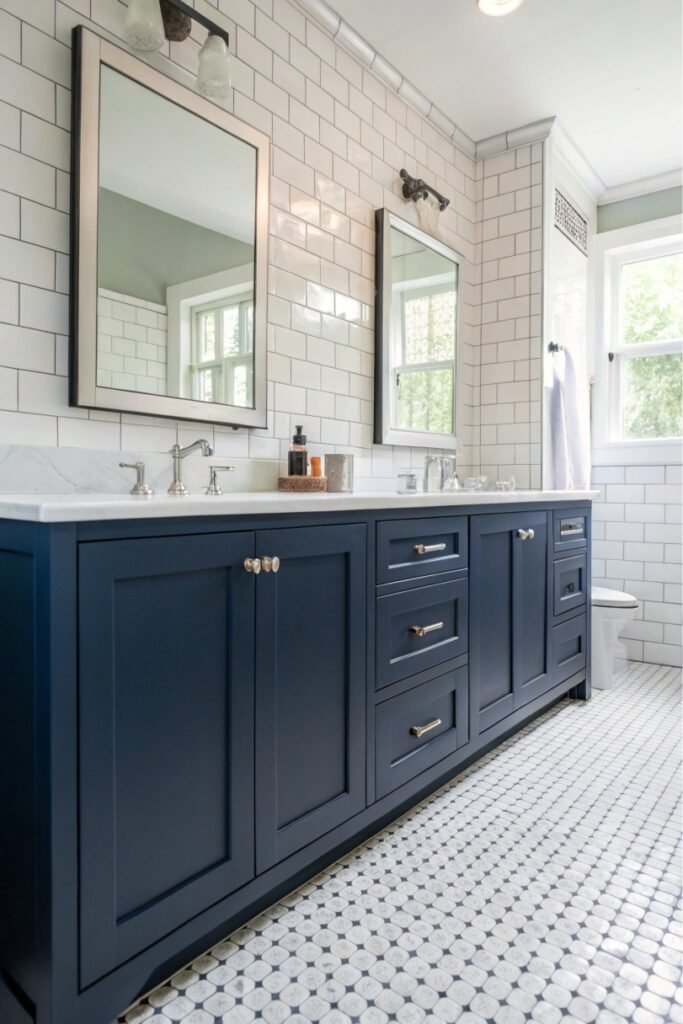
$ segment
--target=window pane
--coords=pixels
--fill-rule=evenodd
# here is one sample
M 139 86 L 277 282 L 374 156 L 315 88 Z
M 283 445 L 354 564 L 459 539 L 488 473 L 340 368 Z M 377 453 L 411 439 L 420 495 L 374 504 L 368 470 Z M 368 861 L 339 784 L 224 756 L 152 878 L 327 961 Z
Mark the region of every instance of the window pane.
M 248 406 L 250 402 L 248 390 L 248 380 L 250 369 L 246 364 L 239 364 L 234 367 L 233 376 L 233 389 L 232 404 L 237 406 L 244 407 Z
M 683 337 L 683 254 L 673 254 L 624 265 L 621 271 L 621 288 L 623 341 L 627 344 L 637 344 L 674 339 Z
M 412 296 L 407 293 L 404 302 L 405 344 L 405 360 L 407 364 L 418 364 L 441 361 L 450 361 L 454 359 L 455 337 L 455 292 L 451 290 L 432 294 Z
M 683 433 L 683 416 L 682 412 L 683 392 L 682 382 L 683 355 L 664 355 L 623 359 L 623 436 L 628 439 L 676 437 Z
M 245 352 L 249 353 L 253 352 L 254 313 L 254 308 L 253 303 L 248 303 L 246 307 L 246 335 Z
M 216 315 L 214 311 L 209 311 L 199 315 L 199 352 L 198 357 L 199 361 L 203 361 L 215 358 L 216 350 Z
M 453 372 L 450 368 L 401 373 L 398 394 L 398 424 L 400 429 L 448 433 L 453 433 Z
M 222 310 L 223 324 L 223 355 L 234 355 L 239 354 L 240 350 L 239 321 L 239 305 L 235 305 L 226 307 Z
M 198 399 L 202 401 L 211 402 L 218 401 L 217 388 L 217 378 L 220 372 L 217 368 L 198 370 Z

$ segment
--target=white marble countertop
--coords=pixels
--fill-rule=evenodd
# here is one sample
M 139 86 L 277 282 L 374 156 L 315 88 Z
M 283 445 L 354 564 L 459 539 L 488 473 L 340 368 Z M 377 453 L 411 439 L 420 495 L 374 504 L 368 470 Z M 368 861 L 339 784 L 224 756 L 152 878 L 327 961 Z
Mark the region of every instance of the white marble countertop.
M 0 518 L 37 522 L 107 521 L 129 519 L 272 514 L 426 508 L 450 508 L 527 503 L 583 502 L 592 500 L 600 492 L 588 491 L 545 491 L 477 492 L 465 491 L 404 496 L 389 492 L 358 492 L 347 494 L 296 494 L 276 492 L 232 492 L 220 496 L 194 495 L 178 498 L 163 494 L 146 497 L 110 494 L 0 494 Z

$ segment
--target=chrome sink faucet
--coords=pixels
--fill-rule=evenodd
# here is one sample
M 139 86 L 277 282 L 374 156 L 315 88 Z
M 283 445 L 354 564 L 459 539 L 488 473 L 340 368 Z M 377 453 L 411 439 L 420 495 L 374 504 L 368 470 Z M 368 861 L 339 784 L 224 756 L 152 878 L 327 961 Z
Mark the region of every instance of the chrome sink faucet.
M 169 451 L 173 460 L 173 480 L 168 489 L 168 494 L 176 496 L 183 496 L 189 494 L 182 480 L 181 460 L 200 447 L 202 456 L 207 457 L 213 455 L 213 447 L 204 439 L 199 439 L 183 448 L 177 442 Z

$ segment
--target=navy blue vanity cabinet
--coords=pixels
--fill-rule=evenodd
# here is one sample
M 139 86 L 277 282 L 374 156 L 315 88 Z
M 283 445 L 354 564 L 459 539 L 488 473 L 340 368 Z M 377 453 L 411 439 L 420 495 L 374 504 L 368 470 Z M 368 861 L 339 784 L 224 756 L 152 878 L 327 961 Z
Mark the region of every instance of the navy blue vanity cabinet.
M 589 672 L 588 656 L 590 621 L 590 557 L 588 549 L 591 528 L 590 509 L 586 506 L 566 511 L 555 511 L 553 515 L 553 621 L 551 642 L 554 683 L 560 683 L 577 673 Z
M 87 543 L 79 545 L 79 778 L 81 983 L 87 986 L 254 876 L 254 621 L 255 577 L 244 570 L 243 560 L 254 553 L 254 533 L 242 532 Z
M 506 496 L 505 503 L 426 507 L 401 499 L 388 509 L 47 523 L 0 520 L 0 777 L 8 781 L 0 807 L 0 1024 L 110 1024 L 127 1006 L 419 801 L 560 698 L 590 696 L 590 509 L 585 504 L 549 501 L 545 507 Z
M 541 509 L 520 513 L 473 516 L 471 520 L 470 543 L 471 574 L 470 587 L 470 671 L 471 693 L 480 734 L 549 689 L 554 685 L 550 668 L 550 630 L 549 529 L 548 514 Z
M 366 528 L 365 524 L 260 531 L 257 535 L 258 553 L 280 558 L 279 572 L 260 575 L 257 582 L 257 632 L 256 665 L 257 710 L 256 743 L 257 869 L 260 873 L 347 820 L 365 807 L 365 656 L 367 623 L 366 606 Z

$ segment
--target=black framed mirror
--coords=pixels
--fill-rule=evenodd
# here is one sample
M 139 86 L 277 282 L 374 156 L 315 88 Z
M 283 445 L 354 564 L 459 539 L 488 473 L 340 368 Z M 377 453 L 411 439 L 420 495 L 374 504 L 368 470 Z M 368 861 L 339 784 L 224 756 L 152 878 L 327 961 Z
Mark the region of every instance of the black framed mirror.
M 270 143 L 268 137 L 119 48 L 81 27 L 74 31 L 74 138 L 71 399 L 73 405 L 251 427 L 266 427 L 266 359 L 267 241 Z
M 452 249 L 415 226 L 384 209 L 376 210 L 376 277 L 375 416 L 374 443 L 456 450 L 456 408 L 459 322 L 460 310 L 459 293 L 461 257 Z

